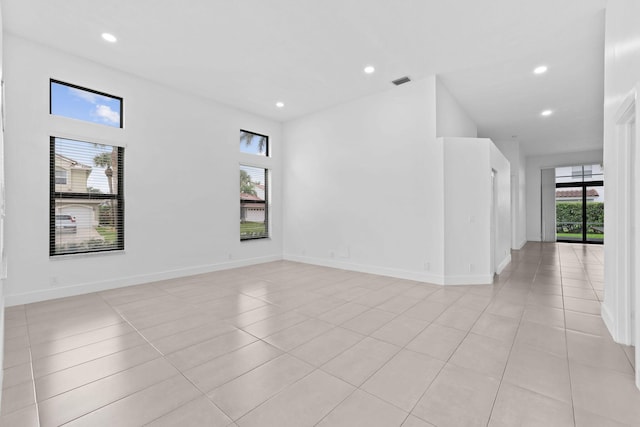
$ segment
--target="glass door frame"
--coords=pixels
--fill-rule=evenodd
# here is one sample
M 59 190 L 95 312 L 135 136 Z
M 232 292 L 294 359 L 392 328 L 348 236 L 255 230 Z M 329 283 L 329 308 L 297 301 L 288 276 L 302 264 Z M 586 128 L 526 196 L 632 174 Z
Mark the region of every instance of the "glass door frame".
M 594 240 L 587 240 L 587 187 L 604 187 L 604 180 L 599 180 L 596 181 L 566 182 L 556 183 L 556 189 L 572 187 L 580 187 L 582 190 L 582 240 L 576 240 L 560 239 L 556 238 L 557 242 L 590 244 L 604 244 L 604 238 L 602 241 Z

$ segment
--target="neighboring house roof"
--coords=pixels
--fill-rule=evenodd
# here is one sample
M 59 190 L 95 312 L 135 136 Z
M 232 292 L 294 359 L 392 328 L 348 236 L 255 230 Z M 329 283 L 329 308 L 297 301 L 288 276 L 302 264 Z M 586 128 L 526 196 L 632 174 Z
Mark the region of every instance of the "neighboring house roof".
M 582 198 L 582 189 L 579 190 L 556 190 L 556 198 Z M 599 197 L 599 193 L 594 189 L 587 189 L 587 197 Z
M 56 153 L 55 155 L 57 159 L 63 160 L 67 163 L 72 167 L 78 169 L 82 169 L 91 170 L 92 168 L 91 166 L 85 165 L 74 160 Z
M 264 202 L 264 200 L 259 197 L 258 196 L 245 193 L 241 193 L 240 196 L 240 200 L 247 201 L 257 201 Z

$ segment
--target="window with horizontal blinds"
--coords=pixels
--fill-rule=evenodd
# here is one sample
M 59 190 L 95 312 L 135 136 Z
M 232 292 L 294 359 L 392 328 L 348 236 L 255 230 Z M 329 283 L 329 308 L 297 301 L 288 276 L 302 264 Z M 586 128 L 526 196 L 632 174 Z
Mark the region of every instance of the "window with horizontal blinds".
M 119 250 L 124 250 L 124 201 L 123 197 L 124 179 L 124 148 L 104 144 L 60 138 L 51 136 L 50 141 L 50 256 L 70 254 Z
M 555 168 L 556 183 L 580 182 L 589 181 L 599 181 L 603 180 L 603 173 L 604 173 L 602 165 L 598 164 L 590 164 L 586 165 L 582 165 L 559 167 Z
M 240 165 L 240 236 L 241 240 L 269 238 L 269 169 L 245 165 Z

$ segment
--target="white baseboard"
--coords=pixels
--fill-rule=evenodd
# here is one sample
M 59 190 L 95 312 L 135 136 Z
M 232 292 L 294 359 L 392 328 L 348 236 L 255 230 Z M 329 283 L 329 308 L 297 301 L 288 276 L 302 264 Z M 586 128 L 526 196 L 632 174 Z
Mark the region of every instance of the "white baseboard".
M 285 254 L 283 259 L 293 261 L 309 264 L 342 269 L 403 279 L 424 282 L 439 285 L 468 285 L 491 284 L 494 278 L 490 275 L 473 275 L 445 276 L 437 275 L 428 272 L 408 270 L 361 264 L 333 259 L 326 259 L 288 254 Z
M 601 316 L 603 321 L 614 341 L 619 342 L 617 335 L 617 330 L 614 318 L 608 307 L 603 303 L 601 303 Z
M 113 289 L 152 282 L 212 272 L 282 260 L 282 257 L 278 255 L 273 256 L 250 258 L 249 259 L 237 260 L 221 263 L 196 266 L 166 271 L 92 282 L 69 286 L 52 288 L 19 294 L 10 295 L 6 295 L 5 300 L 6 307 L 60 298 Z
M 508 265 L 511 261 L 512 260 L 511 255 L 512 254 L 508 254 L 498 266 L 496 270 L 496 274 L 501 274 L 502 272 Z
M 79 295 L 152 282 L 206 273 L 282 260 L 289 260 L 309 264 L 379 275 L 440 285 L 463 285 L 490 284 L 493 280 L 492 276 L 484 275 L 443 276 L 423 271 L 416 271 L 361 264 L 333 259 L 325 259 L 287 254 L 282 257 L 277 255 L 237 260 L 222 263 L 197 266 L 146 274 L 92 282 L 69 286 L 51 288 L 19 294 L 6 295 L 5 302 L 7 307 Z M 510 261 L 510 256 L 501 263 L 501 271 Z
M 518 250 L 522 249 L 526 244 L 527 243 L 527 239 L 526 238 L 522 240 L 515 249 Z
M 461 275 L 455 276 L 451 275 L 449 276 L 445 276 L 445 285 L 450 286 L 473 285 L 487 285 L 493 283 L 493 277 L 490 275 Z
M 360 272 L 416 281 L 425 282 L 433 284 L 444 285 L 444 279 L 442 276 L 433 274 L 428 272 L 407 270 L 385 267 L 361 264 L 334 259 L 326 259 L 288 254 L 284 254 L 283 259 L 303 263 L 328 267 Z

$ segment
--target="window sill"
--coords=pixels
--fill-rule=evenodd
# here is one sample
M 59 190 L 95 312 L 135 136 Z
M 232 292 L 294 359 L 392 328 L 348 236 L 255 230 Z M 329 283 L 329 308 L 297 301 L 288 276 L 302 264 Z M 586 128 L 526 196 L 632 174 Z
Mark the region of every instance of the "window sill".
M 54 255 L 50 255 L 49 259 L 54 261 L 72 259 L 84 258 L 88 258 L 102 256 L 112 256 L 125 255 L 125 250 L 113 250 L 111 251 L 103 251 L 89 252 L 68 254 Z
M 256 241 L 260 241 L 271 240 L 271 237 L 269 236 L 265 237 L 263 237 L 247 238 L 239 240 L 242 242 Z

